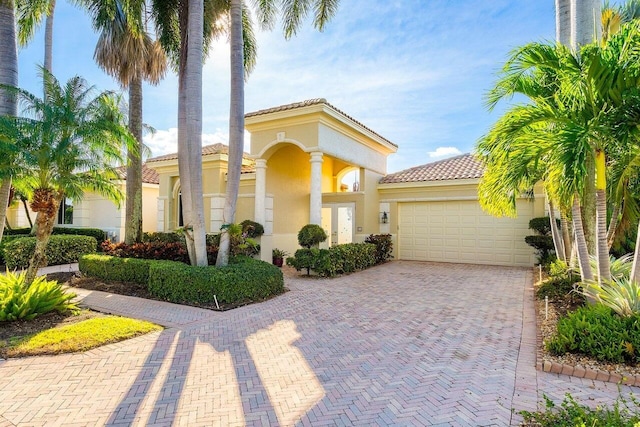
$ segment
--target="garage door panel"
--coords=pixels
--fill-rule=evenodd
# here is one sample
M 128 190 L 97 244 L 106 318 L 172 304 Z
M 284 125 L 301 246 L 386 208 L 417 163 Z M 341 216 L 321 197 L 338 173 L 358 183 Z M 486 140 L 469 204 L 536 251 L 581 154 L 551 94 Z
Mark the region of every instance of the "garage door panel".
M 524 236 L 529 235 L 528 222 L 532 216 L 533 204 L 526 201 L 518 203 L 520 218 L 496 218 L 486 214 L 482 211 L 477 201 L 444 201 L 442 202 L 421 202 L 399 203 L 399 226 L 398 251 L 400 259 L 453 262 L 529 266 L 534 262 L 533 250 L 524 241 Z

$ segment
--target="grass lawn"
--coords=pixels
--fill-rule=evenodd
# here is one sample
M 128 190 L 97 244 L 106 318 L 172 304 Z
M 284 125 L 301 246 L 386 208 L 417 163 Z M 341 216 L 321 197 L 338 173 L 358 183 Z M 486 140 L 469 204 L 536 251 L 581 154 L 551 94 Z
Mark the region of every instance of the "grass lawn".
M 86 351 L 107 344 L 117 342 L 162 329 L 162 327 L 149 322 L 116 316 L 106 316 L 87 311 L 83 311 L 79 316 L 67 316 L 52 322 L 40 321 L 41 326 L 39 331 L 20 335 L 20 330 L 29 331 L 28 321 L 12 325 L 13 321 L 0 325 L 0 330 L 5 329 L 0 336 L 0 357 L 5 358 L 22 357 L 49 354 L 56 354 Z

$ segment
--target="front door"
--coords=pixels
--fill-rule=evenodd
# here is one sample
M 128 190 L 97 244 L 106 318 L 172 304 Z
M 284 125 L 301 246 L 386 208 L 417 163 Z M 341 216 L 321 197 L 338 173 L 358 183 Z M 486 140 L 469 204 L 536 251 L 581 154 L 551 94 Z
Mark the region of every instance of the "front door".
M 354 219 L 355 211 L 355 203 L 333 203 L 323 205 L 322 212 L 322 226 L 329 237 L 325 246 L 331 246 L 348 243 L 352 243 L 354 238 L 355 223 Z

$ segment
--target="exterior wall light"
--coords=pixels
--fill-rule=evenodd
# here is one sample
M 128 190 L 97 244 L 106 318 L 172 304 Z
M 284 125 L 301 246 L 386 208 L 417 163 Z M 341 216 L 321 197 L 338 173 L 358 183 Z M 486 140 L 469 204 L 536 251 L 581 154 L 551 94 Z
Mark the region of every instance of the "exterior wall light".
M 387 224 L 389 220 L 388 213 L 385 211 L 381 212 L 380 213 L 380 223 L 385 224 Z

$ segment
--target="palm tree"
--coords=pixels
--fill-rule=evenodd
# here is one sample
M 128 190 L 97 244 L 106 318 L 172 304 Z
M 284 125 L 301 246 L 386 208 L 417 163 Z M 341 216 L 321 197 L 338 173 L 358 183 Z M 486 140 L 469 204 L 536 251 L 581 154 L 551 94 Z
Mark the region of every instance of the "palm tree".
M 116 177 L 115 166 L 123 161 L 122 150 L 125 145 L 135 146 L 123 122 L 123 117 L 119 109 L 119 100 L 110 93 L 104 92 L 94 96 L 94 89 L 88 86 L 85 80 L 79 77 L 72 77 L 63 87 L 48 71 L 41 69 L 45 91 L 45 100 L 19 88 L 3 87 L 17 96 L 24 108 L 23 117 L 0 116 L 0 134 L 10 134 L 23 148 L 19 164 L 30 173 L 23 179 L 23 185 L 32 191 L 31 208 L 36 214 L 36 246 L 27 271 L 27 282 L 31 283 L 36 276 L 38 268 L 46 265 L 45 249 L 52 231 L 59 206 L 64 197 L 79 199 L 86 190 L 97 192 L 118 203 L 122 197 L 118 187 L 112 179 Z
M 15 87 L 18 83 L 18 70 L 17 49 L 15 25 L 15 5 L 13 0 L 0 0 L 0 40 L 3 40 L 0 44 L 0 84 Z M 9 169 L 1 166 L 0 179 L 0 240 L 2 240 L 5 224 L 11 186 L 11 175 L 6 173 Z M 4 90 L 0 89 L 0 116 L 16 116 L 17 104 L 15 97 Z M 3 149 L 2 157 L 5 161 L 8 157 Z
M 16 0 L 16 4 L 18 12 L 18 29 L 19 27 L 18 37 L 20 45 L 24 46 L 30 42 L 35 34 L 37 28 L 41 23 L 43 17 L 45 17 L 45 42 L 44 67 L 47 71 L 52 72 L 53 25 L 56 0 Z
M 252 63 L 247 64 L 243 67 L 244 49 L 247 45 L 243 36 L 243 27 L 250 30 L 251 26 L 242 0 L 229 0 L 230 17 L 231 73 L 228 173 L 223 216 L 223 223 L 235 223 L 235 213 L 239 189 L 242 160 L 244 129 L 244 83 L 245 71 L 251 68 Z M 339 0 L 307 0 L 296 2 L 282 2 L 283 30 L 287 39 L 294 35 L 311 8 L 315 11 L 314 26 L 321 31 L 329 20 L 336 12 Z M 276 14 L 276 1 L 255 1 L 259 19 L 263 28 L 271 28 L 275 22 Z M 225 228 L 222 233 L 216 264 L 218 266 L 224 266 L 228 264 L 230 248 L 230 238 Z
M 629 116 L 640 110 L 640 98 L 637 93 L 640 77 L 635 65 L 640 58 L 640 23 L 633 22 L 622 26 L 619 33 L 611 36 L 603 45 L 596 43 L 583 47 L 578 56 L 562 46 L 550 46 L 542 44 L 530 44 L 518 50 L 507 64 L 502 78 L 490 94 L 490 105 L 504 98 L 520 92 L 530 98 L 531 104 L 514 108 L 500 119 L 486 138 L 495 145 L 483 141 L 478 145 L 485 157 L 493 157 L 501 139 L 513 136 L 522 138 L 529 134 L 545 136 L 549 147 L 538 147 L 539 153 L 532 158 L 545 161 L 547 170 L 545 178 L 549 183 L 550 193 L 554 200 L 571 201 L 576 238 L 580 251 L 581 241 L 580 224 L 576 223 L 576 214 L 580 207 L 580 196 L 589 185 L 590 163 L 594 165 L 596 170 L 594 187 L 596 191 L 598 280 L 606 280 L 610 278 L 606 220 L 606 187 L 607 163 L 619 161 L 619 153 L 629 150 L 620 146 L 628 140 L 637 145 L 636 132 L 638 120 Z M 512 153 L 500 154 L 498 158 L 513 157 Z M 499 166 L 509 169 L 509 165 L 503 161 Z M 586 261 L 580 253 L 581 266 Z
M 109 74 L 115 77 L 122 86 L 129 89 L 129 130 L 138 142 L 136 149 L 129 152 L 126 175 L 126 200 L 125 243 L 130 244 L 141 241 L 142 237 L 142 83 L 143 79 L 155 85 L 163 78 L 166 71 L 166 57 L 159 43 L 151 38 L 145 30 L 143 19 L 146 4 L 144 0 L 124 2 L 120 0 L 113 2 L 104 2 L 100 0 L 81 0 L 81 4 L 91 13 L 95 28 L 101 32 L 95 51 L 94 57 L 99 66 Z

